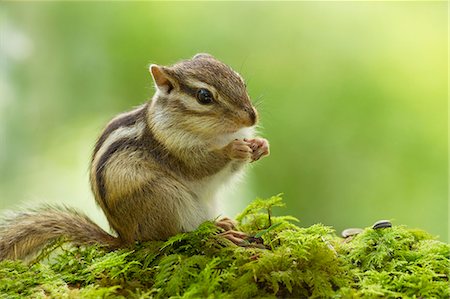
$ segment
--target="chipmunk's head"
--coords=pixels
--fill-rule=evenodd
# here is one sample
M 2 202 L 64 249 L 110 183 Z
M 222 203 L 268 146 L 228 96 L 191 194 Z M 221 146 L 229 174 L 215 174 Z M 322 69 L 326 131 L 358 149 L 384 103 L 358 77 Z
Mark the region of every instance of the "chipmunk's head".
M 150 70 L 157 90 L 152 103 L 152 108 L 157 121 L 165 122 L 172 128 L 183 130 L 195 135 L 205 137 L 215 137 L 219 134 L 233 134 L 244 128 L 253 127 L 257 123 L 258 115 L 256 110 L 249 98 L 244 81 L 240 75 L 225 64 L 208 54 L 197 54 L 191 59 L 185 60 L 168 67 L 151 64 Z

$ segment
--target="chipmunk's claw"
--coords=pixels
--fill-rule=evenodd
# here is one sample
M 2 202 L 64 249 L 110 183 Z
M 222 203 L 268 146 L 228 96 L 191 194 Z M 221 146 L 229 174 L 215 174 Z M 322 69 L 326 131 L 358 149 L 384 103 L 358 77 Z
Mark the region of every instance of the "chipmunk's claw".
M 228 154 L 229 157 L 234 160 L 249 161 L 251 161 L 252 157 L 252 150 L 249 143 L 242 140 L 238 139 L 234 140 L 226 147 Z
M 252 158 L 251 162 L 257 161 L 258 160 L 262 157 L 266 156 L 270 154 L 269 146 L 269 142 L 266 139 L 262 138 L 256 138 L 252 139 L 244 139 L 245 142 L 247 142 L 252 150 Z
M 245 239 L 249 236 L 246 233 L 237 231 L 235 229 L 237 224 L 236 221 L 227 217 L 224 217 L 216 222 L 216 226 L 217 226 L 224 230 L 224 232 L 218 234 L 221 236 L 229 240 L 236 245 L 240 246 L 245 243 Z
M 221 228 L 225 231 L 229 231 L 235 229 L 237 224 L 236 221 L 227 217 L 223 217 L 225 218 L 222 218 L 215 223 L 216 225 L 217 226 Z
M 233 230 L 229 230 L 219 234 L 219 236 L 221 236 L 229 240 L 236 245 L 241 246 L 244 244 L 248 243 L 245 241 L 248 236 L 246 233 L 241 232 Z

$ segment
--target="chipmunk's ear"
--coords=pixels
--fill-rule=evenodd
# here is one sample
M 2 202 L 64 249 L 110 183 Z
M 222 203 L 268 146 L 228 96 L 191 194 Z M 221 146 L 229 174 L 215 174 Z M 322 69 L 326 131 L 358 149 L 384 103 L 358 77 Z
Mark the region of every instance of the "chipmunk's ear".
M 149 68 L 149 70 L 152 76 L 154 82 L 157 89 L 163 92 L 168 94 L 169 93 L 173 90 L 174 86 L 174 79 L 170 77 L 170 76 L 167 71 L 163 66 L 160 66 L 155 64 L 151 64 Z
M 209 58 L 216 59 L 213 56 L 207 53 L 199 53 L 195 55 L 194 54 L 193 59 L 205 58 Z

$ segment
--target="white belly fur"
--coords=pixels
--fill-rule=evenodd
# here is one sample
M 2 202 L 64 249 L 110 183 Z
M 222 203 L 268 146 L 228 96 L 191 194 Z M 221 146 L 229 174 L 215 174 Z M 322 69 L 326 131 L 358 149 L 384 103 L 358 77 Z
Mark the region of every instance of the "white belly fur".
M 219 216 L 217 196 L 226 186 L 234 185 L 243 175 L 244 165 L 239 162 L 232 162 L 219 172 L 209 177 L 196 181 L 191 181 L 186 184 L 196 196 L 196 198 L 191 198 L 185 202 L 179 212 L 181 229 L 183 231 L 191 231 L 196 229 L 199 225 L 205 221 L 214 219 Z M 233 134 L 229 134 L 226 136 L 222 136 L 216 141 L 222 145 L 220 146 L 224 146 L 235 139 L 251 138 L 254 132 L 253 128 L 245 128 Z

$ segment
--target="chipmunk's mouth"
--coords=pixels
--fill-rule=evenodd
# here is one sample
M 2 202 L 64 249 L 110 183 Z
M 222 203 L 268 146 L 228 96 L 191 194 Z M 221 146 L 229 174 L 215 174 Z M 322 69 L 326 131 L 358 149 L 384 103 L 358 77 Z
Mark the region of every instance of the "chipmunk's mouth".
M 216 133 L 213 138 L 212 143 L 216 145 L 219 148 L 225 146 L 231 142 L 236 139 L 243 139 L 245 138 L 250 139 L 254 137 L 255 128 L 253 127 L 237 127 L 239 128 L 228 129 L 224 130 L 221 132 Z
M 249 131 L 254 132 L 256 125 L 249 126 L 241 124 L 234 123 L 233 125 L 223 129 L 221 133 L 224 134 L 239 134 L 240 132 L 244 132 Z
M 231 122 L 226 122 L 227 124 L 224 128 L 222 131 L 222 133 L 227 134 L 231 134 L 236 133 L 242 130 L 251 129 L 249 130 L 254 130 L 254 129 L 256 125 L 257 124 L 253 123 L 251 125 L 248 123 L 243 123 L 242 121 L 236 122 L 237 121 L 233 121 Z
M 228 133 L 230 141 L 236 139 L 240 139 L 249 138 L 253 137 L 254 132 L 254 128 L 252 127 L 245 127 L 238 129 L 233 131 L 233 132 Z

